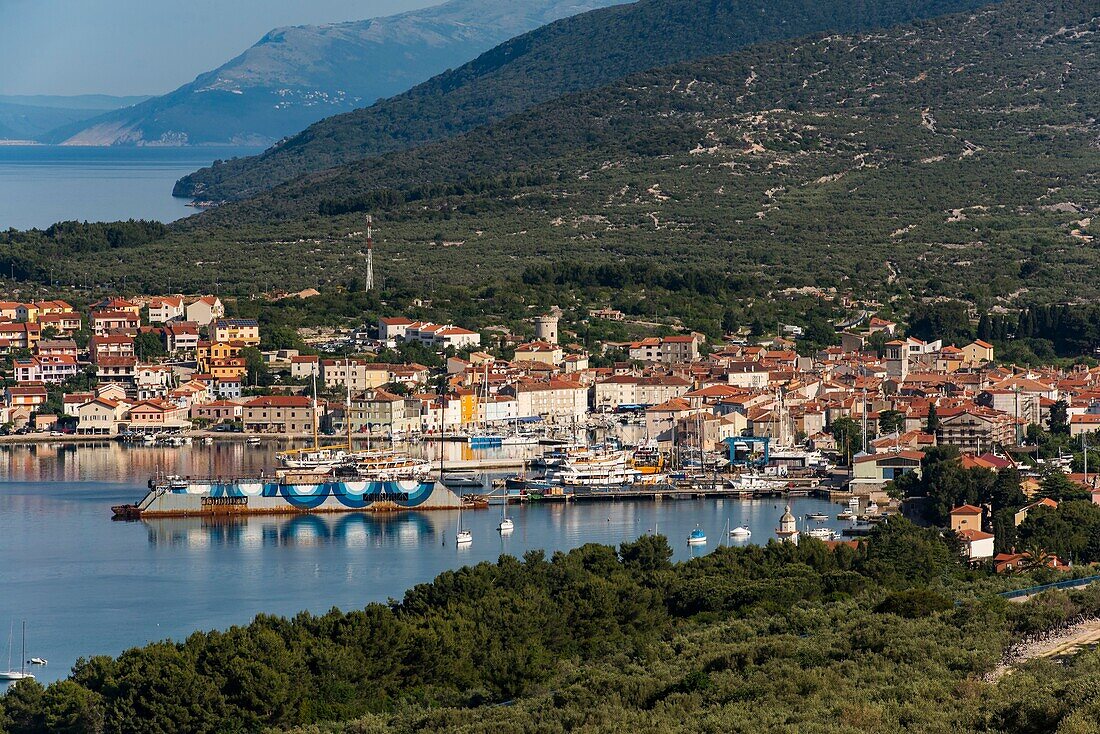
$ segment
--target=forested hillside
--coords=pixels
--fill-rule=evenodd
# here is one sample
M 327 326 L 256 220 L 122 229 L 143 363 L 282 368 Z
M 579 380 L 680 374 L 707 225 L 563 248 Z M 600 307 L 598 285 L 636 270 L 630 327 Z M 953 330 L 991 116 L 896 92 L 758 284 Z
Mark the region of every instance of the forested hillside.
M 518 296 L 521 275 L 535 288 L 600 284 L 629 312 L 670 313 L 676 308 L 646 298 L 646 277 L 688 282 L 705 273 L 710 296 L 690 302 L 716 331 L 733 307 L 715 296 L 760 304 L 780 289 L 810 285 L 878 297 L 906 312 L 915 300 L 965 299 L 984 311 L 994 306 L 1086 301 L 1099 297 L 1097 232 L 1100 113 L 1097 7 L 1088 0 L 1057 0 L 1038 11 L 1032 3 L 1014 0 L 973 12 L 859 36 L 827 36 L 769 45 L 639 74 L 606 88 L 579 93 L 447 141 L 381 156 L 288 183 L 254 200 L 229 204 L 175 225 L 167 237 L 58 262 L 40 232 L 0 234 L 0 272 L 13 270 L 32 280 L 66 283 L 128 281 L 154 291 L 170 282 L 181 288 L 240 292 L 346 283 L 362 274 L 363 215 L 373 213 L 376 223 L 375 268 L 387 286 L 429 291 L 460 287 L 490 309 Z
M 631 5 L 607 8 L 556 22 L 502 44 L 469 63 L 431 79 L 408 92 L 357 111 L 323 120 L 261 155 L 222 163 L 187 176 L 176 185 L 176 195 L 218 200 L 245 198 L 294 177 L 363 158 L 446 138 L 501 119 L 549 99 L 575 91 L 595 88 L 642 70 L 733 51 L 749 45 L 827 31 L 848 32 L 881 27 L 981 6 L 986 0 L 708 0 L 643 0 Z
M 992 592 L 1025 586 L 1052 574 L 1045 568 L 1017 577 L 997 577 L 961 566 L 955 538 L 897 519 L 875 530 L 862 546 L 831 549 L 819 541 L 721 549 L 686 563 L 670 563 L 671 549 L 663 537 L 646 536 L 618 548 L 590 545 L 548 558 L 538 551 L 448 572 L 388 605 L 286 619 L 267 616 L 223 632 L 198 632 L 181 643 L 163 642 L 78 662 L 69 679 L 44 687 L 32 681 L 16 683 L 0 701 L 0 730 L 10 734 L 49 732 L 255 732 L 300 726 L 299 732 L 508 732 L 541 731 L 658 732 L 995 732 L 1006 734 L 1093 732 L 1100 703 L 1096 654 L 1085 654 L 1067 665 L 1036 662 L 996 683 L 985 678 L 1009 643 L 1057 627 L 1076 616 L 1100 613 L 1096 591 L 1050 595 L 1027 604 L 1010 604 Z

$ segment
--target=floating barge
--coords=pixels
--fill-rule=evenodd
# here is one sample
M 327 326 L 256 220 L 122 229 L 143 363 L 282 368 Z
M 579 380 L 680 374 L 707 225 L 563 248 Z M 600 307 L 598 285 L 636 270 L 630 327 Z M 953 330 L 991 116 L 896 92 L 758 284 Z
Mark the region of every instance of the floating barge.
M 487 507 L 484 498 L 466 500 L 437 482 L 413 479 L 381 481 L 336 478 L 332 473 L 288 473 L 273 477 L 192 479 L 179 477 L 158 478 L 150 480 L 147 494 L 138 503 L 112 507 L 114 518 L 130 520 L 164 517 L 233 516 L 237 515 L 360 512 L 379 513 Z

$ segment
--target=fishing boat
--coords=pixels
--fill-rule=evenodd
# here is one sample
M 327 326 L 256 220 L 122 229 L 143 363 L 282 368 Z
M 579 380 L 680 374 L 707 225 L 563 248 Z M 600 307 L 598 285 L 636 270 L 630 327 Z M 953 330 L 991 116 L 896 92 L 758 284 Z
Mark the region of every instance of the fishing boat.
M 737 538 L 744 538 L 746 539 L 751 537 L 751 532 L 749 528 L 745 526 L 741 526 L 731 529 L 729 532 L 730 537 Z
M 652 441 L 647 441 L 636 448 L 631 459 L 631 467 L 643 474 L 658 474 L 663 471 L 665 463 L 664 456 L 660 450 L 658 444 Z
M 8 671 L 0 671 L 0 680 L 11 681 L 16 681 L 28 679 L 34 679 L 34 675 L 25 671 L 25 663 L 23 662 L 26 658 L 26 622 L 22 622 L 22 642 L 21 663 L 19 671 L 12 669 L 11 664 L 14 625 L 12 621 L 9 633 Z
M 704 531 L 703 531 L 697 526 L 689 535 L 687 540 L 688 544 L 692 546 L 705 545 L 707 542 L 707 537 Z

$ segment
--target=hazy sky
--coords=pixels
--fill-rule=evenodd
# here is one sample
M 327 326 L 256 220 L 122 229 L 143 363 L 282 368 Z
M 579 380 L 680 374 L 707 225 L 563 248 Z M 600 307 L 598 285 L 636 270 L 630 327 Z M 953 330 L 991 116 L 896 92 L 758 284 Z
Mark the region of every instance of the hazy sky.
M 225 62 L 256 42 L 269 29 L 280 26 L 364 19 L 442 3 L 438 0 L 182 0 L 0 0 L 0 94 L 64 94 L 103 93 L 124 95 L 164 93 Z

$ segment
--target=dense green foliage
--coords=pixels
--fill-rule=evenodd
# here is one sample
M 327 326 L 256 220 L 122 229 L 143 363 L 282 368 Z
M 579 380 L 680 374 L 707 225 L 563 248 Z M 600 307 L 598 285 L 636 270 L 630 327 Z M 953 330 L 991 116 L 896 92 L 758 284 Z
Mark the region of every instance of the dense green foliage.
M 1093 591 L 1013 606 L 987 594 L 1027 578 L 996 579 L 962 569 L 949 538 L 899 520 L 876 529 L 864 546 L 831 550 L 818 541 L 723 549 L 686 563 L 670 564 L 671 550 L 663 538 L 648 536 L 615 549 L 590 545 L 548 559 L 538 552 L 443 573 L 434 582 L 412 588 L 399 603 L 290 619 L 262 616 L 246 627 L 193 635 L 181 644 L 162 642 L 127 651 L 117 659 L 102 657 L 79 661 L 69 679 L 44 688 L 33 681 L 16 684 L 0 701 L 0 731 L 13 734 L 63 730 L 77 732 L 226 732 L 314 724 L 301 731 L 523 730 L 676 731 L 712 727 L 731 731 L 802 730 L 1040 731 L 1013 721 L 1016 687 L 981 683 L 979 677 L 999 659 L 1003 644 L 1016 635 L 1050 628 L 1076 613 L 1100 611 L 1100 598 Z M 1049 731 L 1074 709 L 1065 707 L 1048 713 Z
M 44 230 L 17 231 L 13 229 L 0 233 L 0 275 L 22 280 L 30 280 L 48 283 L 63 272 L 66 262 L 76 268 L 65 274 L 68 278 L 79 272 L 79 262 L 94 253 L 110 253 L 109 257 L 118 258 L 117 251 L 136 248 L 164 237 L 169 229 L 160 222 L 130 220 L 125 222 L 95 223 L 71 221 L 57 223 Z M 87 284 L 86 279 L 78 278 L 76 282 Z
M 1021 548 L 1037 547 L 1070 561 L 1089 563 L 1100 562 L 1100 506 L 1093 504 L 1090 499 L 1063 502 L 1055 509 L 1040 507 L 1030 511 L 1018 530 Z
M 643 0 L 632 4 L 607 8 L 561 20 L 506 42 L 457 69 L 450 70 L 406 92 L 364 109 L 322 120 L 259 156 L 219 163 L 184 178 L 177 184 L 176 194 L 217 200 L 243 198 L 298 176 L 367 157 L 447 138 L 496 121 L 563 94 L 598 87 L 642 70 L 733 51 L 743 46 L 827 31 L 854 32 L 977 7 L 987 0 L 877 0 L 776 0 L 763 7 L 745 0 Z
M 993 313 L 983 315 L 977 326 L 977 337 L 995 344 L 1025 346 L 1039 359 L 1050 359 L 1056 356 L 1073 356 L 1093 353 L 1100 345 L 1100 307 L 1089 305 L 1048 304 L 1024 309 L 1018 314 Z

